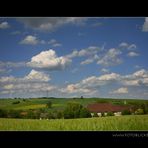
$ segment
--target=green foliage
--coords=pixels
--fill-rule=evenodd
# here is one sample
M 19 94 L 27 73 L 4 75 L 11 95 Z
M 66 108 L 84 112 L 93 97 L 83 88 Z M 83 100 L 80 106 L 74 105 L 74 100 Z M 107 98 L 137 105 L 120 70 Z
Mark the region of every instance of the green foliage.
M 40 118 L 45 119 L 49 118 L 48 117 L 48 113 L 41 113 L 40 116 Z
M 5 110 L 0 109 L 0 118 L 6 118 L 7 116 L 7 111 Z
M 62 111 L 57 111 L 57 119 L 62 119 L 63 117 L 64 116 Z
M 93 117 L 98 117 L 97 112 L 96 114 L 95 112 Z
M 16 110 L 9 110 L 8 113 L 7 117 L 8 116 L 10 118 L 20 118 L 21 117 L 20 112 L 22 111 Z
M 80 116 L 78 117 L 83 118 L 87 118 L 91 117 L 91 115 L 87 108 L 82 108 L 80 111 Z
M 114 116 L 114 113 L 112 112 L 107 112 L 107 116 Z
M 130 115 L 132 113 L 128 110 L 124 110 L 124 112 L 123 110 L 121 114 L 124 115 Z
M 144 114 L 144 110 L 140 108 L 136 110 L 135 113 L 135 114 L 140 115 Z
M 80 112 L 83 107 L 82 105 L 76 102 L 69 102 L 64 110 L 64 118 L 68 119 L 73 118 L 79 118 L 80 116 Z
M 52 102 L 50 101 L 48 101 L 46 105 L 48 107 L 46 108 L 51 108 L 52 106 Z
M 19 101 L 14 101 L 16 102 L 12 102 L 12 104 L 19 104 L 21 102 Z
M 144 114 L 147 114 L 148 112 L 148 103 L 144 103 L 139 106 L 142 110 L 143 109 Z

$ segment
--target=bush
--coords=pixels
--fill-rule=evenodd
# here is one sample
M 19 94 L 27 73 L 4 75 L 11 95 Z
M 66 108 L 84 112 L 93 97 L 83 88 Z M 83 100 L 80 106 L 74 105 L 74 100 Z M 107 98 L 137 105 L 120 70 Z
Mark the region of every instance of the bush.
M 13 118 L 21 118 L 21 114 L 19 113 L 22 111 L 16 110 L 9 110 L 8 113 L 8 117 Z
M 124 110 L 123 112 L 122 110 L 122 115 L 130 115 L 132 113 L 128 110 Z
M 41 113 L 40 116 L 40 118 L 47 119 L 48 117 L 48 113 Z
M 5 110 L 0 109 L 0 118 L 6 118 L 7 116 L 7 111 Z
M 114 113 L 112 112 L 107 112 L 107 116 L 114 116 Z
M 87 118 L 91 117 L 91 115 L 89 111 L 88 112 L 87 108 L 82 108 L 80 111 L 80 118 Z
M 57 111 L 57 118 L 59 119 L 63 118 L 63 112 L 61 111 Z
M 21 102 L 19 101 L 14 101 L 16 102 L 12 102 L 12 104 L 19 104 Z
M 95 112 L 93 117 L 98 117 L 97 113 Z
M 47 108 L 51 108 L 52 106 L 52 102 L 50 101 L 46 104 Z
M 64 110 L 64 118 L 70 119 L 71 118 L 79 118 L 80 116 L 80 112 L 83 107 L 82 105 L 76 102 L 70 102 L 70 104 L 69 102 Z
M 139 108 L 143 109 L 145 115 L 146 114 L 148 113 L 148 103 L 144 103 L 142 104 L 141 104 Z
M 136 115 L 140 115 L 144 114 L 144 110 L 140 108 L 136 110 L 135 113 Z

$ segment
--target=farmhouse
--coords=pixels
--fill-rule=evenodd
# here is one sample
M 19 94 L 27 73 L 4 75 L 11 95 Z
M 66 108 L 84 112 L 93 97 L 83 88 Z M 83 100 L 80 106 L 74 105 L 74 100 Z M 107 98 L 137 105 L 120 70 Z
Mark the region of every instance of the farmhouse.
M 113 112 L 115 116 L 120 116 L 122 111 L 126 110 L 130 110 L 130 107 L 128 106 L 114 105 L 110 103 L 93 103 L 95 104 L 90 104 L 87 106 L 88 110 L 92 113 L 97 113 L 98 117 L 99 115 L 100 117 L 103 112 L 106 117 L 107 113 L 108 112 Z

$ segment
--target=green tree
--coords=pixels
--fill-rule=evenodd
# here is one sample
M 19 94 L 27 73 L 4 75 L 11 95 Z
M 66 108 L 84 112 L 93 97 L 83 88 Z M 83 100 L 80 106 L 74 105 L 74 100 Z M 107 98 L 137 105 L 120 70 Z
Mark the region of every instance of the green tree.
M 52 106 L 52 102 L 50 101 L 48 101 L 47 105 L 46 103 L 47 108 L 51 108 Z
M 107 112 L 107 116 L 114 116 L 113 112 Z
M 80 111 L 80 118 L 87 118 L 91 117 L 91 115 L 87 108 L 82 108 Z
M 122 113 L 122 115 L 130 115 L 132 113 L 128 110 L 123 110 Z
M 2 118 L 6 118 L 7 116 L 7 111 L 5 110 L 0 109 L 0 117 Z
M 8 113 L 8 117 L 13 118 L 21 118 L 21 113 L 20 115 L 21 111 L 17 110 L 9 110 Z
M 83 107 L 82 105 L 76 102 L 69 102 L 64 110 L 64 118 L 79 118 L 80 116 L 80 112 Z
M 135 114 L 140 115 L 144 114 L 144 110 L 141 108 L 140 108 L 136 110 L 135 113 Z

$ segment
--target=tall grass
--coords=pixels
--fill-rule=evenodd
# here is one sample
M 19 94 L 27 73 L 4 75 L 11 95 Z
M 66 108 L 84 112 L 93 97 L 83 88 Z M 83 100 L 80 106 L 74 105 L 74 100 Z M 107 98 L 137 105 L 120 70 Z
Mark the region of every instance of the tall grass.
M 137 130 L 148 130 L 148 115 L 128 115 L 130 116 L 126 116 L 114 117 L 116 116 L 110 117 L 93 118 L 83 119 L 54 119 L 50 120 L 28 119 L 0 119 L 0 130 L 6 130 L 25 131 L 32 131 L 36 130 L 41 131 L 111 131 L 115 131 Z

